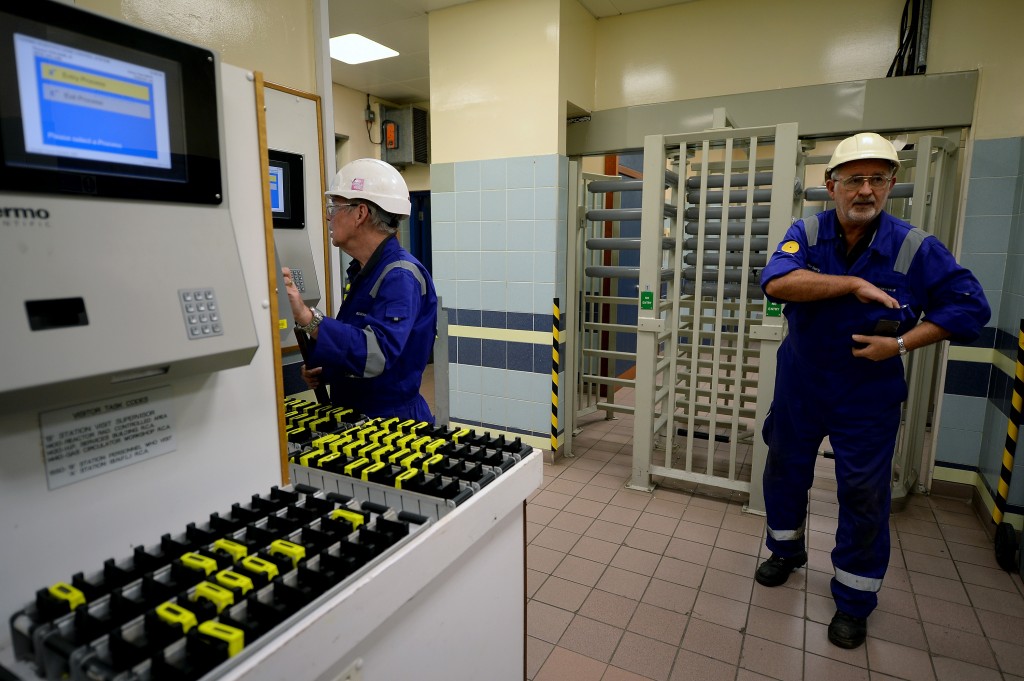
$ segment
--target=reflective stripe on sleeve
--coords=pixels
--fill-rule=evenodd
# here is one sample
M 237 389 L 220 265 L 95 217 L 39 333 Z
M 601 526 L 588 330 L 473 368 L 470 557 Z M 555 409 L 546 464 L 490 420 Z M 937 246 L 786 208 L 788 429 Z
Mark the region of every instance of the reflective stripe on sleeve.
M 366 361 L 363 378 L 370 378 L 378 376 L 382 373 L 385 367 L 385 358 L 377 340 L 372 330 L 364 327 L 363 331 L 366 337 L 366 344 L 367 350 Z
M 907 273 L 916 254 L 925 240 L 929 235 L 923 231 L 915 227 L 909 231 L 901 246 L 894 265 L 894 271 L 903 274 Z
M 837 581 L 846 586 L 859 591 L 872 592 L 878 592 L 882 585 L 883 580 L 880 578 L 873 578 L 858 576 L 835 567 L 835 576 Z
M 819 229 L 819 221 L 816 214 L 803 218 L 805 232 L 808 247 L 815 246 L 817 241 Z
M 778 530 L 768 527 L 767 530 L 770 536 L 777 541 L 787 541 L 796 540 L 802 538 L 804 534 L 804 526 L 801 526 L 794 530 Z
M 410 271 L 420 284 L 421 290 L 421 295 L 427 294 L 427 287 L 426 282 L 416 265 L 408 261 L 399 260 L 391 263 L 386 266 L 378 277 L 369 293 L 371 298 L 375 298 L 381 286 L 386 275 L 392 270 L 398 268 L 404 269 Z

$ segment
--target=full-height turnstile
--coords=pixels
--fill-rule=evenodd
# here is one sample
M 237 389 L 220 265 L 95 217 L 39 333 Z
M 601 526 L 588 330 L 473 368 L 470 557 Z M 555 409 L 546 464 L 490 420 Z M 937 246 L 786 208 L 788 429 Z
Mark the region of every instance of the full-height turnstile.
M 764 510 L 759 481 L 767 449 L 759 437 L 751 437 L 770 406 L 777 346 L 782 337 L 782 319 L 772 307 L 767 312 L 759 284 L 760 270 L 790 224 L 801 194 L 796 175 L 801 162 L 796 123 L 745 129 L 720 128 L 702 133 L 648 136 L 645 140 L 643 199 L 632 487 L 650 490 L 652 475 L 748 494 L 750 510 Z M 678 168 L 680 189 L 665 191 L 666 173 Z

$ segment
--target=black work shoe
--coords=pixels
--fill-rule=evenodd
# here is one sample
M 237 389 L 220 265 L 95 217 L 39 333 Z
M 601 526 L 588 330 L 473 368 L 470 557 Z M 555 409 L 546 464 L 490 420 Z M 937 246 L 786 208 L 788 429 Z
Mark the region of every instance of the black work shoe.
M 866 619 L 855 617 L 841 611 L 837 611 L 828 628 L 828 638 L 831 643 L 841 648 L 850 649 L 856 648 L 864 643 L 866 636 Z
M 767 560 L 760 565 L 755 574 L 755 580 L 764 586 L 773 587 L 784 584 L 788 579 L 790 573 L 806 564 L 807 560 L 807 551 L 803 551 L 793 557 L 785 558 L 774 554 Z

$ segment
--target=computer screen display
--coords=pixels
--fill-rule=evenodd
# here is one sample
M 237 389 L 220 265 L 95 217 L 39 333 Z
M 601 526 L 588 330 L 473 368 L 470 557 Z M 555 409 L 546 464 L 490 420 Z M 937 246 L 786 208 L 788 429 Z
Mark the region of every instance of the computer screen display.
M 215 60 L 210 51 L 56 3 L 44 1 L 0 9 L 0 190 L 63 193 L 195 203 L 221 203 L 222 198 Z
M 303 156 L 289 152 L 269 148 L 268 152 L 269 168 L 269 192 L 274 228 L 300 229 L 305 226 L 303 171 Z

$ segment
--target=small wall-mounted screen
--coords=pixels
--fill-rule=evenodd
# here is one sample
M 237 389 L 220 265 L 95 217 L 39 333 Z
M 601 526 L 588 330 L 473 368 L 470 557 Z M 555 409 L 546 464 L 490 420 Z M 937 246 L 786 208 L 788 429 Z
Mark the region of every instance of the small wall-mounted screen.
M 303 156 L 280 150 L 268 149 L 269 167 L 269 193 L 274 228 L 299 229 L 305 228 Z
M 28 153 L 142 166 L 171 168 L 166 74 L 162 71 L 16 33 L 14 40 L 25 149 Z
M 213 204 L 223 201 L 215 57 L 212 52 L 47 0 L 30 3 L 5 3 L 0 12 L 0 190 L 93 195 L 102 197 Z

